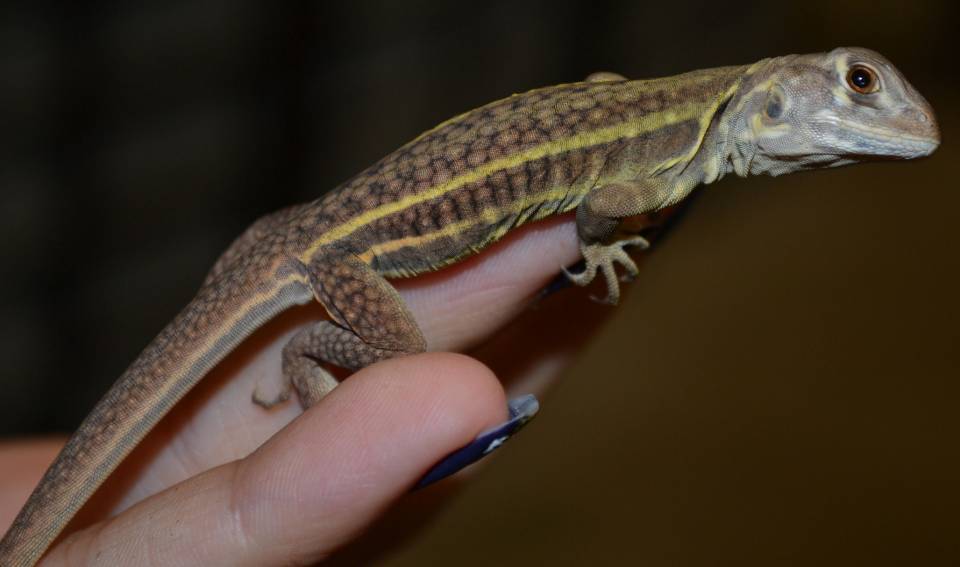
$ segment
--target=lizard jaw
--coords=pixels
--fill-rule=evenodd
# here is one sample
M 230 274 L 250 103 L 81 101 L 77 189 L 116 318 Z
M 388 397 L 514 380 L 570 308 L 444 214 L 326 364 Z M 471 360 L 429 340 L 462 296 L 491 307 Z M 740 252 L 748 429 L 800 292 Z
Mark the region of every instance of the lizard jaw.
M 845 119 L 828 112 L 822 112 L 814 119 L 815 145 L 825 152 L 840 155 L 865 156 L 881 158 L 894 158 L 909 159 L 927 156 L 933 153 L 940 144 L 940 134 L 936 123 L 932 121 L 913 121 L 909 130 L 893 127 L 872 125 L 857 120 Z M 919 124 L 925 125 L 923 134 L 919 135 L 915 133 Z

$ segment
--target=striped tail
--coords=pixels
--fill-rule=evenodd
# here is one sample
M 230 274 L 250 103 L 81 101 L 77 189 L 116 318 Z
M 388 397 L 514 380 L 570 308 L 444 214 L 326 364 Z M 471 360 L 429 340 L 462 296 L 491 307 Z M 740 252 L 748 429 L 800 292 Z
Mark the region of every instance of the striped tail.
M 284 278 L 254 281 L 224 274 L 202 287 L 197 296 L 146 348 L 94 408 L 51 465 L 0 543 L 0 567 L 29 567 L 36 563 L 76 513 L 125 457 L 173 406 L 213 367 L 257 328 L 290 306 L 309 302 L 312 296 L 304 282 L 293 273 Z

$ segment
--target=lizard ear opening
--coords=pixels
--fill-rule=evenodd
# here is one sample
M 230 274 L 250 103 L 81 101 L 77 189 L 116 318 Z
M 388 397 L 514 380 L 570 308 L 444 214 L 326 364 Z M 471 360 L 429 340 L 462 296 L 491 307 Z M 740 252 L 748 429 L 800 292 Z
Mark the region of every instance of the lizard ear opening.
M 782 117 L 784 110 L 785 102 L 782 90 L 775 85 L 768 93 L 763 109 L 764 118 L 768 121 L 773 122 L 777 122 Z

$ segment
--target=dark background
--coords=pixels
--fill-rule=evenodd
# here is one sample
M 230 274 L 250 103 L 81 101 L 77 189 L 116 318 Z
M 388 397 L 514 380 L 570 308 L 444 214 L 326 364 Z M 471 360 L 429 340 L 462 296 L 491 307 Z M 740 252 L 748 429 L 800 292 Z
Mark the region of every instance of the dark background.
M 541 1 L 323 3 L 214 0 L 31 4 L 0 11 L 0 435 L 70 431 L 153 335 L 188 301 L 217 253 L 257 215 L 316 196 L 448 116 L 517 91 L 579 79 L 600 68 L 639 78 L 845 45 L 868 45 L 891 58 L 936 108 L 945 143 L 933 158 L 910 164 L 883 163 L 775 179 L 727 180 L 702 192 L 672 232 L 647 260 L 627 299 L 548 399 L 541 417 L 434 523 L 386 563 L 703 565 L 710 564 L 957 564 L 960 560 L 960 460 L 957 449 L 960 360 L 960 261 L 956 252 L 958 131 L 957 10 L 945 2 L 670 3 Z

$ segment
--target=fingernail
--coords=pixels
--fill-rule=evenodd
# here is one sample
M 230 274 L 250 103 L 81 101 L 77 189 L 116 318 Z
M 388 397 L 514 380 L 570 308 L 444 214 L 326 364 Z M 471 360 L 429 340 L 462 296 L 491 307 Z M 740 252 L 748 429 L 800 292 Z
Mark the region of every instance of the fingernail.
M 539 409 L 539 403 L 534 395 L 529 394 L 512 399 L 508 403 L 509 419 L 501 424 L 484 431 L 471 443 L 447 456 L 428 471 L 415 486 L 415 491 L 449 476 L 475 462 L 497 449 L 534 417 Z
M 539 290 L 533 303 L 537 303 L 556 293 L 573 285 L 568 276 L 561 270 L 549 283 Z M 581 272 L 585 267 L 585 262 L 581 260 L 566 269 L 566 270 L 575 274 Z

